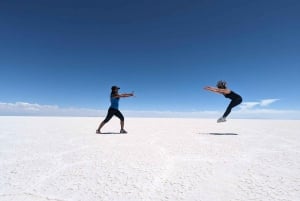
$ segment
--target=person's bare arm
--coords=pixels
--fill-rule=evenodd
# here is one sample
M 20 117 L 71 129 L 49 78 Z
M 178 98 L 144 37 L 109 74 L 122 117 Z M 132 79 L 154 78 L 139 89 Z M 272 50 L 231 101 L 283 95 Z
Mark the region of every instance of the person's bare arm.
M 228 89 L 220 89 L 215 87 L 207 86 L 205 87 L 204 88 L 204 89 L 209 91 L 221 94 L 229 94 L 230 92 L 230 90 Z
M 204 89 L 215 93 L 221 93 L 218 88 L 213 87 L 209 86 L 205 86 L 207 87 L 204 87 Z
M 118 94 L 114 95 L 115 98 L 122 98 L 134 96 L 134 95 L 133 91 L 132 93 L 128 93 Z

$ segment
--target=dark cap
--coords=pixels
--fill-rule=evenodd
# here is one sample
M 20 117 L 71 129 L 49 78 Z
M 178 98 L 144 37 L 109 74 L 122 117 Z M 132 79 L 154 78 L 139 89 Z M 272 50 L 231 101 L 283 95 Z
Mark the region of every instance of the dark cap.
M 111 90 L 121 89 L 117 86 L 113 86 L 112 85 Z

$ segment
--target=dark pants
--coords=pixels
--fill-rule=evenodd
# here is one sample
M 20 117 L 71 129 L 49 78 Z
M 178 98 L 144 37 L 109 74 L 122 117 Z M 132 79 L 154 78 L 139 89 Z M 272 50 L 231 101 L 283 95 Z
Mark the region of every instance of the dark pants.
M 124 121 L 124 117 L 120 111 L 116 109 L 112 108 L 109 108 L 108 111 L 107 115 L 103 122 L 107 123 L 114 115 L 118 117 L 121 121 Z
M 242 102 L 242 98 L 238 98 L 231 100 L 231 101 L 226 110 L 224 114 L 223 115 L 224 118 L 226 118 L 230 113 L 233 107 L 237 106 L 238 105 Z

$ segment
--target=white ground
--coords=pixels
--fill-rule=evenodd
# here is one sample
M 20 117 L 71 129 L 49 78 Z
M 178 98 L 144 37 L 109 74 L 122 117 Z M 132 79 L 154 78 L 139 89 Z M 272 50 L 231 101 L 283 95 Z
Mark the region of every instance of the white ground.
M 0 201 L 7 201 L 185 201 L 300 201 L 300 121 L 258 120 L 240 120 L 230 119 L 225 123 L 217 124 L 214 119 L 187 119 L 127 118 L 125 126 L 129 134 L 115 134 L 119 129 L 119 121 L 115 118 L 101 130 L 107 134 L 96 135 L 95 130 L 102 118 L 70 118 L 48 117 L 0 117 Z

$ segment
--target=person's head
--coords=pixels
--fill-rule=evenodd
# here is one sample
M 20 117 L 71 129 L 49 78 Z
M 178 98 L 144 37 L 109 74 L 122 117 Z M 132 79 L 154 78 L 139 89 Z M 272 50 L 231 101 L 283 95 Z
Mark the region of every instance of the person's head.
M 218 81 L 216 86 L 218 87 L 216 88 L 222 89 L 226 89 L 227 88 L 226 83 L 227 85 L 226 81 L 221 80 L 219 81 Z
M 120 87 L 114 85 L 114 86 L 111 87 L 111 94 L 113 94 L 117 93 L 120 88 Z

